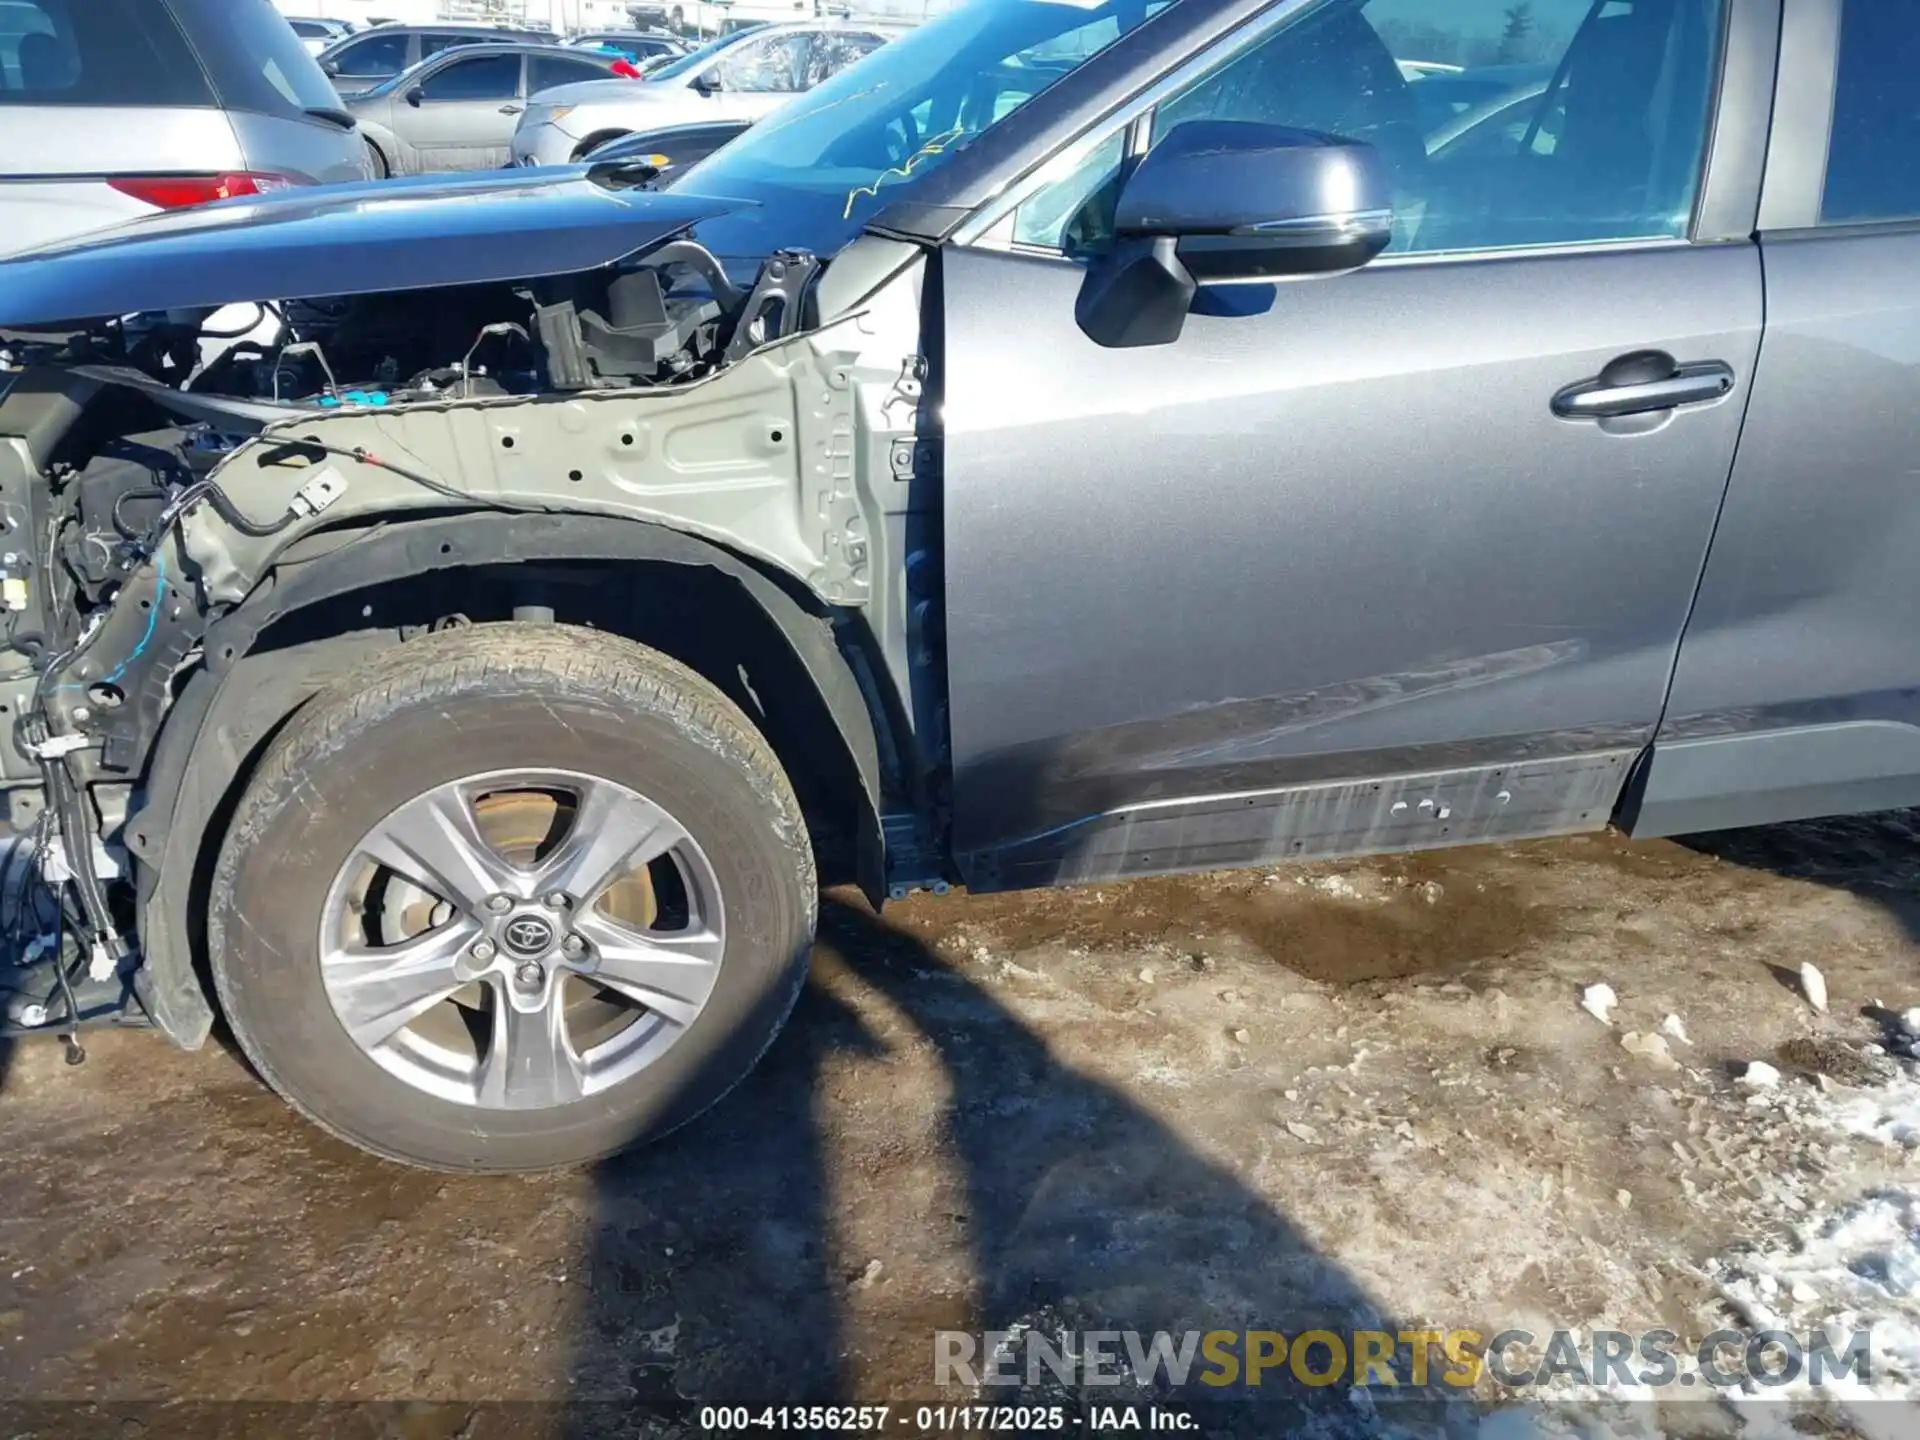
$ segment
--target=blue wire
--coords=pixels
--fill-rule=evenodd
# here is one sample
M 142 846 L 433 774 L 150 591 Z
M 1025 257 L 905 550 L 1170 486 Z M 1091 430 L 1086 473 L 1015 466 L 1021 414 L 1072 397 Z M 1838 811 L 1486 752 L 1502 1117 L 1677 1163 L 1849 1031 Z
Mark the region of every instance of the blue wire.
M 83 690 L 95 685 L 111 684 L 119 680 L 150 644 L 155 632 L 166 590 L 166 578 L 164 552 L 156 550 L 154 558 L 156 571 L 156 591 L 145 634 L 133 651 L 109 674 L 90 684 L 69 683 L 55 688 L 61 690 Z

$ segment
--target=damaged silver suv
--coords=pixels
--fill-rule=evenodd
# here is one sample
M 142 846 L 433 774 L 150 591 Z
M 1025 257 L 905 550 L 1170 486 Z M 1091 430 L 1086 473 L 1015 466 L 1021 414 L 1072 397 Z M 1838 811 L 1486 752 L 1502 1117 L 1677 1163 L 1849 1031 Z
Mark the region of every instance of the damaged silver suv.
M 1907 91 L 1917 27 L 1873 0 L 1537 0 L 1525 30 L 1459 0 L 971 0 L 784 109 L 661 192 L 632 164 L 365 185 L 253 198 L 142 222 L 0 264 L 0 455 L 8 820 L 6 1019 L 13 1033 L 145 1020 L 191 1048 L 221 1014 L 262 1075 L 313 1121 L 379 1154 L 430 1167 L 508 1171 L 581 1162 L 688 1122 L 743 1077 L 785 1021 L 805 974 L 820 883 L 976 891 L 1623 827 L 1654 835 L 1920 802 L 1913 456 L 1920 405 L 1920 127 Z

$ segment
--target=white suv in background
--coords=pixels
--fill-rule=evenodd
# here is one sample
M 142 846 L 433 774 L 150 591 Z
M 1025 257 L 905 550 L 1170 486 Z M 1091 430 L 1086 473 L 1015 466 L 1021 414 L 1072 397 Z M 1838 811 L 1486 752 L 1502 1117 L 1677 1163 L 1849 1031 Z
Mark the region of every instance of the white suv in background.
M 569 164 L 605 142 L 634 132 L 727 121 L 754 122 L 853 64 L 901 33 L 897 28 L 860 22 L 815 21 L 765 26 L 728 36 L 678 59 L 640 81 L 617 79 L 565 85 L 539 93 L 522 114 L 513 142 L 513 164 L 525 166 Z
M 327 77 L 269 0 L 0 0 L 0 252 L 21 250 L 148 213 L 294 185 L 370 178 L 367 149 Z

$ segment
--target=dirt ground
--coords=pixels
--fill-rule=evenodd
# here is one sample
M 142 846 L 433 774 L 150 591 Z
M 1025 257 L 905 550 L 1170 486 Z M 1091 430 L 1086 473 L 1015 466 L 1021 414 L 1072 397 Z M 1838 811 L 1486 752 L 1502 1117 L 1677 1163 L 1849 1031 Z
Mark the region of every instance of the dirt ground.
M 922 897 L 875 917 L 855 900 L 829 896 L 809 994 L 759 1073 L 695 1129 L 590 1173 L 505 1181 L 418 1174 L 362 1157 L 297 1120 L 224 1048 L 187 1056 L 145 1033 L 98 1034 L 77 1069 L 50 1043 L 13 1049 L 0 1091 L 0 1401 L 609 1401 L 608 1415 L 695 1416 L 701 1403 L 964 1400 L 932 1388 L 932 1333 L 1064 1320 L 1081 1328 L 1156 1329 L 1664 1326 L 1694 1338 L 1730 1314 L 1706 1262 L 1743 1244 L 1775 1241 L 1798 1216 L 1916 1178 L 1913 1149 L 1796 1123 L 1734 1082 L 1747 1061 L 1771 1060 L 1793 1096 L 1884 1078 L 1882 1012 L 1920 1004 L 1920 820 L 1906 814 L 1633 847 L 1613 836 L 1007 897 Z M 1295 1390 L 1288 1399 L 1240 1396 L 1221 1433 L 1333 1433 L 1371 1402 Z M 1832 1014 L 1816 1015 L 1795 976 L 1809 960 L 1826 976 Z M 1671 1014 L 1686 1032 L 1665 1058 L 1632 1050 Z M 1582 989 L 1602 981 L 1618 994 L 1610 1025 L 1581 1010 Z M 1726 1409 L 1696 1400 L 1682 1431 L 1722 1428 Z M 528 1411 L 570 1434 L 594 1429 L 560 1411 Z

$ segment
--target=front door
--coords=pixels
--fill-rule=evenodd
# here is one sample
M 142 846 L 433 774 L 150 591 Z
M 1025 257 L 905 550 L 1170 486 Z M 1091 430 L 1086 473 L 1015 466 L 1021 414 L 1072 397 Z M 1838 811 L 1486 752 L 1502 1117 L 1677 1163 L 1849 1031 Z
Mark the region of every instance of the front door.
M 481 50 L 452 59 L 420 81 L 421 102 L 416 108 L 402 98 L 393 109 L 403 138 L 415 150 L 420 171 L 498 168 L 508 163 L 512 136 L 524 106 L 520 97 L 522 57 L 518 52 Z
M 1602 826 L 1620 779 L 1654 730 L 1731 465 L 1763 320 L 1760 258 L 1751 243 L 1690 244 L 1724 35 L 1719 0 L 1547 0 L 1521 7 L 1469 0 L 1333 0 L 1283 11 L 1194 81 L 1077 146 L 979 240 L 943 252 L 947 647 L 956 792 L 954 841 L 973 884 L 988 887 Z M 1179 342 L 1159 349 L 1102 349 L 1074 323 L 1084 257 L 1100 248 L 1126 159 L 1193 119 L 1251 120 L 1347 134 L 1376 144 L 1395 178 L 1396 239 L 1387 257 L 1344 277 L 1205 291 Z M 1562 395 L 1637 352 L 1660 352 L 1689 375 L 1725 378 L 1671 409 L 1602 419 L 1570 411 Z M 1474 815 L 1416 798 L 1386 781 L 1447 771 L 1473 775 Z

